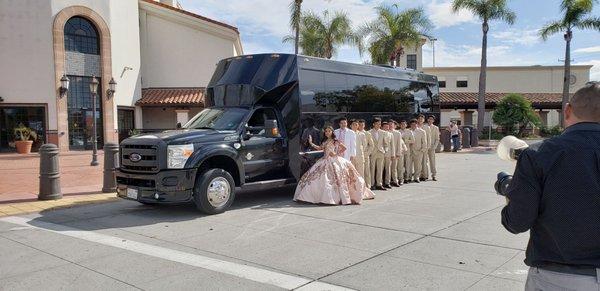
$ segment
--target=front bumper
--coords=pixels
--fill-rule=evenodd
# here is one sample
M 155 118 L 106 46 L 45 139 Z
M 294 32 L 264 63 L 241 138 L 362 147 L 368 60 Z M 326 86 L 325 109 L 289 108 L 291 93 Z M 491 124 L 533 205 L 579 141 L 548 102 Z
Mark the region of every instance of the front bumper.
M 194 187 L 197 169 L 164 170 L 157 173 L 147 174 L 132 173 L 123 171 L 119 169 L 116 171 L 117 189 L 117 196 L 125 199 L 148 203 L 165 204 L 188 202 L 192 200 L 193 189 Z M 131 189 L 130 192 L 137 192 L 137 197 L 132 197 L 127 195 L 127 189 Z

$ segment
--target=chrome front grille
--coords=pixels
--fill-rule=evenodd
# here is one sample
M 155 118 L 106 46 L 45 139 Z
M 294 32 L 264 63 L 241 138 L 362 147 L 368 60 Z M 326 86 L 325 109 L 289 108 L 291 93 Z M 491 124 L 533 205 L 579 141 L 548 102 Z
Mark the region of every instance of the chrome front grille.
M 122 170 L 130 171 L 134 172 L 151 173 L 155 173 L 159 171 L 158 151 L 156 145 L 123 144 L 121 146 L 121 155 L 120 157 L 121 161 L 120 165 Z M 133 161 L 130 157 L 134 154 L 139 155 L 139 161 Z

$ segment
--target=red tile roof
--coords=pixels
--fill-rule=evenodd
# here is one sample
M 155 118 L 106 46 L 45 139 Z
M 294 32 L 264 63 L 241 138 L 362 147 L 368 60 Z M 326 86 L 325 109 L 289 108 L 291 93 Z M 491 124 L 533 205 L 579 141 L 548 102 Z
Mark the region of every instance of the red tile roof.
M 478 92 L 440 92 L 440 98 L 441 106 L 444 107 L 476 105 L 478 100 Z M 534 107 L 542 107 L 546 108 L 553 107 L 560 109 L 562 101 L 562 93 L 517 93 L 522 95 L 530 101 Z M 488 106 L 497 104 L 505 96 L 510 93 L 486 93 L 485 101 Z
M 233 30 L 237 33 L 239 34 L 238 28 L 234 26 L 218 21 L 197 14 L 181 9 L 165 4 L 158 2 L 154 0 L 141 0 L 144 2 L 154 4 L 161 7 L 181 13 L 190 16 L 209 22 L 228 28 Z
M 142 89 L 142 98 L 136 101 L 136 105 L 141 106 L 178 106 L 182 105 L 189 106 L 203 106 L 205 88 L 201 87 L 192 87 L 190 88 L 150 88 Z

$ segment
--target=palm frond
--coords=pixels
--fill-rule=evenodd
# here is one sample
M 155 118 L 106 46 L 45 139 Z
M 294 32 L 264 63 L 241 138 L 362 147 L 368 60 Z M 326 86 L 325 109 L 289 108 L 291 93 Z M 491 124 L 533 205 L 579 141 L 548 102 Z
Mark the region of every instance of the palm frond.
M 558 21 L 557 21 L 552 22 L 547 24 L 539 30 L 539 35 L 545 42 L 550 36 L 563 31 L 567 28 L 562 22 Z
M 581 30 L 588 29 L 595 30 L 600 32 L 600 17 L 592 17 L 585 19 L 581 20 L 577 23 L 574 25 L 579 29 L 583 29 Z

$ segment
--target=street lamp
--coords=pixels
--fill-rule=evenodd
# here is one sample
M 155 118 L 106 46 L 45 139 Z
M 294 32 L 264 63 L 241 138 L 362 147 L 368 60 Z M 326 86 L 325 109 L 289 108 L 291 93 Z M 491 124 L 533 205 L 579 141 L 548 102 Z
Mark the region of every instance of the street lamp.
M 116 91 L 116 84 L 117 84 L 113 77 L 109 82 L 109 87 L 106 92 L 107 93 L 107 97 L 110 98 L 113 96 Z
M 97 159 L 97 123 L 96 118 L 97 104 L 96 106 L 97 98 L 97 91 L 99 83 L 95 76 L 92 76 L 92 80 L 90 83 L 90 91 L 92 95 L 93 103 L 93 110 L 92 114 L 93 118 L 93 149 L 92 160 L 90 164 L 92 166 L 98 166 L 99 164 L 98 160 Z
M 433 64 L 432 62 L 433 67 L 437 66 L 435 64 L 435 42 L 439 39 L 435 38 L 430 38 L 430 40 L 432 44 L 432 48 Z
M 65 96 L 68 91 L 70 81 L 68 77 L 67 76 L 63 74 L 62 78 L 60 79 L 60 83 L 61 85 L 59 89 L 60 97 L 61 98 Z

